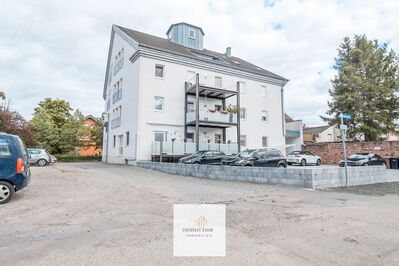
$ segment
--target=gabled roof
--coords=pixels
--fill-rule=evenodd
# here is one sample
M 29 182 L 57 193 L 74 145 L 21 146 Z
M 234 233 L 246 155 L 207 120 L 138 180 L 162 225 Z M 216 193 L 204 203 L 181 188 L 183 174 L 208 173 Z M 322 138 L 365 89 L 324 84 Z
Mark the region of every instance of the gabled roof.
M 303 129 L 303 133 L 304 135 L 306 134 L 317 135 L 323 132 L 329 128 L 332 127 L 328 125 L 326 126 L 311 127 L 307 127 Z
M 171 25 L 168 30 L 167 29 L 166 35 L 168 35 L 172 27 L 178 25 L 182 24 L 187 25 L 194 28 L 199 29 L 201 31 L 202 35 L 205 35 L 203 30 L 201 30 L 203 29 L 199 27 L 185 22 L 179 22 L 181 23 L 176 23 Z
M 269 77 L 287 82 L 288 82 L 288 79 L 278 75 L 248 62 L 240 58 L 232 56 L 227 56 L 221 53 L 205 49 L 201 50 L 193 49 L 177 44 L 165 38 L 155 36 L 141 32 L 115 25 L 118 28 L 134 40 L 138 42 L 139 46 L 152 48 L 175 54 L 206 61 L 210 63 L 221 65 L 232 68 L 260 75 Z

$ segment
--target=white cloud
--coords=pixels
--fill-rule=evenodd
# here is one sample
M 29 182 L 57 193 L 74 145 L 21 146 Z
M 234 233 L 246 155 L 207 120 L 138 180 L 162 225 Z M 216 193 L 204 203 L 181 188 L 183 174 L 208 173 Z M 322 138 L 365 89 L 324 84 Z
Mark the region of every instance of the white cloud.
M 162 37 L 171 23 L 185 21 L 202 27 L 205 32 L 205 48 L 224 52 L 226 46 L 231 46 L 233 54 L 290 79 L 285 90 L 286 111 L 294 118 L 303 119 L 306 124 L 321 124 L 319 116 L 325 113 L 327 107 L 328 91 L 331 87 L 330 81 L 336 73 L 331 69 L 338 46 L 344 36 L 364 33 L 370 38 L 389 42 L 391 48 L 399 52 L 399 39 L 396 26 L 399 12 L 399 1 L 360 1 L 278 0 L 186 1 L 182 0 L 172 1 L 39 1 L 15 1 L 5 0 L 0 11 L 0 88 L 6 90 L 7 96 L 12 99 L 12 107 L 29 118 L 38 102 L 45 97 L 59 97 L 69 100 L 73 108 L 78 108 L 87 114 L 100 115 L 103 110 L 102 90 L 111 26 L 117 24 Z

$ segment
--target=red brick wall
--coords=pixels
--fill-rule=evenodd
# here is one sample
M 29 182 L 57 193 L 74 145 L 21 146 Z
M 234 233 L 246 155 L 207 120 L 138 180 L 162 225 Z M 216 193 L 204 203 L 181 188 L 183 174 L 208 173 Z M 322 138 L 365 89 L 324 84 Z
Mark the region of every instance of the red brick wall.
M 366 152 L 375 153 L 385 158 L 395 157 L 399 157 L 399 141 L 376 141 L 372 142 L 347 142 L 347 152 L 348 156 L 354 153 L 359 152 Z M 337 164 L 343 157 L 343 153 L 342 142 L 330 142 L 328 143 L 323 143 L 307 144 L 302 146 L 302 150 L 309 151 L 321 157 L 323 164 Z

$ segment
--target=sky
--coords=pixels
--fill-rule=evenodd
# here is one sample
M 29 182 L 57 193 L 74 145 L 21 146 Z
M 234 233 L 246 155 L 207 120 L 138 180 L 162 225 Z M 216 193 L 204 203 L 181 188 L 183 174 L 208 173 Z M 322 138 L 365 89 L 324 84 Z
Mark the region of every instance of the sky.
M 353 0 L 349 1 L 309 0 L 220 0 L 214 1 L 190 0 L 148 0 L 80 1 L 44 0 L 38 1 L 2 0 L 0 11 L 0 90 L 5 91 L 13 110 L 20 112 L 26 119 L 30 119 L 37 104 L 46 97 L 61 98 L 69 101 L 72 108 L 81 110 L 85 115 L 91 114 L 99 117 L 104 110 L 104 102 L 102 95 L 111 28 L 115 24 L 158 36 L 164 37 L 170 24 L 184 21 L 201 27 L 205 31 L 204 48 L 221 52 L 228 46 L 232 46 L 232 54 L 289 79 L 285 89 L 285 110 L 292 118 L 303 120 L 306 125 L 323 125 L 319 115 L 325 114 L 329 97 L 328 91 L 331 87 L 331 80 L 336 73 L 333 67 L 338 47 L 344 37 L 356 34 L 366 34 L 368 38 L 388 43 L 389 47 L 399 53 L 399 0 Z

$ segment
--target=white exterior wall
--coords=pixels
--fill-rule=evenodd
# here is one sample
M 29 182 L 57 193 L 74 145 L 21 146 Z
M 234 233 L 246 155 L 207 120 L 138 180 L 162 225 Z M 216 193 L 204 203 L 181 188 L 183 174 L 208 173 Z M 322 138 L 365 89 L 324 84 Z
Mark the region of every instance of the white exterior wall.
M 286 123 L 286 130 L 295 131 L 299 132 L 300 133 L 299 137 L 286 137 L 286 143 L 287 147 L 286 150 L 287 154 L 293 151 L 296 151 L 301 150 L 303 144 L 303 121 L 301 120 L 297 120 L 299 121 L 295 121 Z
M 103 152 L 103 161 L 113 163 L 125 163 L 125 160 L 132 160 L 136 159 L 136 135 L 138 132 L 138 119 L 137 112 L 139 105 L 138 99 L 139 85 L 139 60 L 132 64 L 129 59 L 132 54 L 136 51 L 127 41 L 123 39 L 117 34 L 115 34 L 111 52 L 111 63 L 112 79 L 107 88 L 107 96 L 105 102 L 105 116 L 108 116 L 109 131 L 104 131 Z M 123 48 L 124 50 L 124 65 L 114 77 L 113 68 L 115 64 L 115 55 Z M 112 97 L 114 93 L 114 84 L 122 78 L 122 99 L 112 104 Z M 121 126 L 117 128 L 111 129 L 111 121 L 118 116 L 113 115 L 113 109 L 119 106 L 122 106 L 121 119 Z M 123 152 L 122 156 L 118 154 L 119 145 L 118 140 L 118 135 L 123 135 Z M 126 132 L 129 132 L 129 145 L 126 145 Z M 109 110 L 107 110 L 107 100 L 111 101 Z M 113 137 L 116 136 L 116 144 L 114 148 L 113 144 Z
M 262 136 L 268 137 L 268 147 L 280 149 L 285 154 L 285 139 L 283 127 L 283 117 L 281 95 L 281 87 L 257 81 L 220 73 L 140 56 L 132 63 L 129 59 L 136 50 L 125 40 L 115 33 L 111 53 L 111 60 L 112 68 L 115 64 L 114 58 L 120 49 L 124 48 L 124 66 L 113 78 L 107 89 L 106 103 L 111 97 L 111 107 L 106 113 L 110 125 L 113 118 L 112 111 L 116 106 L 122 105 L 121 126 L 104 132 L 103 155 L 103 161 L 113 163 L 126 163 L 126 160 L 149 160 L 151 156 L 151 145 L 154 140 L 154 131 L 167 131 L 169 141 L 174 138 L 178 141 L 184 141 L 184 123 L 185 81 L 195 83 L 195 79 L 191 71 L 200 75 L 200 83 L 215 87 L 215 76 L 222 77 L 222 89 L 236 90 L 236 81 L 245 82 L 246 92 L 241 94 L 241 108 L 247 108 L 247 118 L 241 121 L 241 135 L 246 135 L 247 145 L 240 149 L 251 148 L 262 148 Z M 222 129 L 200 127 L 200 142 L 214 141 L 215 134 L 222 134 Z M 112 105 L 113 84 L 122 77 L 123 79 L 123 95 L 121 100 Z M 154 111 L 154 96 L 164 97 L 164 112 Z M 236 127 L 226 129 L 226 141 L 237 142 Z M 221 104 L 220 100 L 200 98 L 200 109 L 205 105 L 209 108 L 213 107 L 215 103 Z M 155 77 L 155 64 L 164 65 L 164 78 Z M 123 135 L 123 155 L 118 154 L 118 135 Z M 268 111 L 268 123 L 261 122 L 261 110 Z M 226 105 L 236 104 L 236 96 L 226 100 Z M 267 85 L 267 96 L 262 96 L 262 85 Z M 130 132 L 130 144 L 126 147 L 126 132 Z M 187 132 L 194 132 L 196 127 L 189 127 Z M 116 135 L 116 145 L 113 147 L 113 139 Z
M 196 82 L 188 71 L 199 73 L 200 77 L 200 83 L 210 86 L 214 86 L 214 76 L 222 77 L 222 89 L 236 90 L 236 81 L 246 82 L 246 92 L 241 94 L 241 108 L 247 108 L 247 120 L 241 120 L 241 135 L 247 135 L 247 146 L 241 148 L 262 148 L 262 136 L 268 136 L 268 147 L 280 148 L 285 154 L 285 139 L 282 126 L 281 88 L 277 86 L 205 70 L 193 68 L 178 64 L 149 58 L 141 58 L 141 67 L 140 76 L 141 80 L 140 97 L 142 103 L 140 109 L 140 131 L 138 160 L 149 159 L 151 154 L 151 144 L 154 139 L 154 131 L 168 131 L 168 140 L 174 138 L 181 142 L 184 138 L 184 100 L 185 81 Z M 206 142 L 209 138 L 213 143 L 215 134 L 222 134 L 222 130 L 200 127 L 200 142 Z M 164 97 L 165 110 L 162 112 L 154 111 L 154 96 Z M 212 108 L 215 103 L 222 104 L 217 100 L 200 98 L 200 108 Z M 236 132 L 236 126 L 226 129 L 226 140 L 237 141 Z M 154 74 L 156 64 L 164 65 L 164 79 L 157 78 Z M 261 110 L 268 110 L 268 123 L 261 123 Z M 231 104 L 236 105 L 236 97 L 231 97 L 226 101 L 226 105 Z M 261 84 L 267 86 L 267 96 L 263 97 Z M 195 132 L 195 127 L 189 127 L 187 132 Z M 206 131 L 206 136 L 202 133 Z
M 332 126 L 327 129 L 319 134 L 316 138 L 316 142 L 331 142 L 336 141 L 338 140 L 337 136 L 337 130 L 339 133 L 339 130 L 334 126 Z

